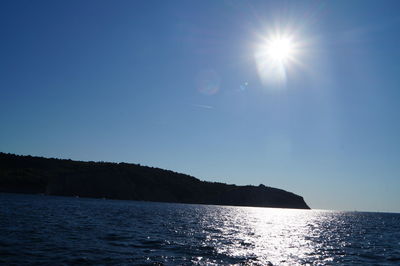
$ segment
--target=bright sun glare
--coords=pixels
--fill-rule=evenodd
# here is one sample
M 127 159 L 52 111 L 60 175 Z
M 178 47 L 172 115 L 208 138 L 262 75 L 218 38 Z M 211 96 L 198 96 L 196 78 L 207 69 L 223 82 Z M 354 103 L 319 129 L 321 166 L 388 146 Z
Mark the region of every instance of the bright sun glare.
M 292 35 L 283 33 L 279 33 L 275 34 L 272 34 L 261 39 L 263 39 L 257 46 L 255 53 L 255 58 L 260 78 L 264 84 L 268 85 L 271 84 L 284 84 L 287 79 L 287 74 L 288 70 L 293 64 L 298 62 L 297 58 L 298 56 L 298 43 Z
M 277 61 L 281 63 L 285 63 L 286 61 L 290 59 L 293 54 L 294 49 L 292 41 L 287 37 L 276 37 L 269 41 L 266 45 L 265 50 L 266 48 L 266 53 L 272 60 Z

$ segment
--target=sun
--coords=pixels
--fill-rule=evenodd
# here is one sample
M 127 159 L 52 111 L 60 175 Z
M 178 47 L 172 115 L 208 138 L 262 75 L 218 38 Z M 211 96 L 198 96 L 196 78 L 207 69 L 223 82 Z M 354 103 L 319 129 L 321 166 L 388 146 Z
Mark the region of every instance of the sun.
M 257 46 L 255 54 L 258 59 L 265 62 L 269 64 L 275 64 L 275 65 L 288 67 L 289 64 L 293 63 L 298 55 L 298 42 L 294 36 L 289 34 L 281 33 L 275 33 L 263 37 L 261 42 Z
M 268 57 L 273 60 L 281 63 L 285 63 L 293 56 L 294 50 L 294 45 L 291 39 L 288 37 L 282 36 L 284 37 L 276 37 L 268 41 L 265 47 L 266 51 L 265 52 Z
M 299 54 L 299 41 L 295 36 L 288 33 L 281 32 L 277 32 L 274 34 L 264 35 L 256 46 L 255 52 L 254 54 L 258 72 L 261 79 L 266 85 L 273 84 L 275 85 L 280 84 L 285 84 L 288 76 L 289 70 L 293 68 L 300 61 L 298 60 Z

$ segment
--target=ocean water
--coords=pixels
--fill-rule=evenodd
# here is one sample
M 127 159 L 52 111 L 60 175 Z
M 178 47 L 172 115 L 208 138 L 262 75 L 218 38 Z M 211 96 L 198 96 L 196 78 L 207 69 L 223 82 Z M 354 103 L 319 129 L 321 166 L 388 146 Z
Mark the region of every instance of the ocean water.
M 0 264 L 9 265 L 157 265 L 222 265 L 226 264 L 247 265 L 389 265 L 400 265 L 400 214 L 325 211 L 196 205 L 59 197 L 35 195 L 0 194 Z

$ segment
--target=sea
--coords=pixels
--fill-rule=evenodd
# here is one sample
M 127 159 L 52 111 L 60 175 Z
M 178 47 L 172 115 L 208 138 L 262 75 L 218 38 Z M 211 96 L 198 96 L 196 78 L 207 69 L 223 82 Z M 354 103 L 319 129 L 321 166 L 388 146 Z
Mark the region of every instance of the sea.
M 386 213 L 331 211 L 219 206 L 149 202 L 37 195 L 10 194 L 1 193 L 0 198 L 0 265 L 7 265 L 400 265 L 400 214 Z

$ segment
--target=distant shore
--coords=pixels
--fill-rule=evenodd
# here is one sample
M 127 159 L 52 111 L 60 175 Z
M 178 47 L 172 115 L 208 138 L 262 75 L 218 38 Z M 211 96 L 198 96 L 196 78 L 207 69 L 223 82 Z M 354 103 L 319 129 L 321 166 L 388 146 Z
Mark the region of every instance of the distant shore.
M 162 202 L 241 206 L 310 209 L 302 197 L 293 193 L 263 185 L 255 186 L 240 186 L 222 183 L 202 181 L 192 176 L 158 168 L 143 166 L 137 164 L 98 162 L 87 162 L 49 158 L 0 153 L 0 192 L 39 194 L 99 198 L 135 200 Z

